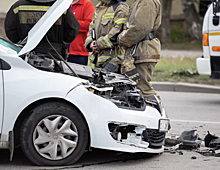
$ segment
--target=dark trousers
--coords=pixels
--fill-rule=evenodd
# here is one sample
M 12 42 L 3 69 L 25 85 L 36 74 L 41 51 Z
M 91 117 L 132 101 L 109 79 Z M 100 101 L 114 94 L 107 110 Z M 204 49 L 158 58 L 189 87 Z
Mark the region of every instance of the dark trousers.
M 69 55 L 68 59 L 66 60 L 69 62 L 83 65 L 87 65 L 88 63 L 88 56 L 74 55 Z

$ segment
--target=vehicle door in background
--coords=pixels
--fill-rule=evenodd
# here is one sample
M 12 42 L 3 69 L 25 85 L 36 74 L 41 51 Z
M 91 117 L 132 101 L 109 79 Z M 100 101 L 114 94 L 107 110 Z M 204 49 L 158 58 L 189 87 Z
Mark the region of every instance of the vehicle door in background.
M 220 0 L 213 0 L 208 9 L 205 15 L 203 22 L 203 31 L 202 29 L 203 35 L 203 56 L 197 59 L 196 63 L 198 72 L 200 75 L 209 76 L 210 76 L 215 79 L 220 79 Z
M 3 70 L 2 61 L 0 57 L 0 137 L 1 139 L 2 125 L 3 115 L 4 107 L 3 108 L 4 104 L 3 106 L 4 100 L 4 92 L 3 88 L 4 90 L 3 81 Z
M 220 24 L 219 20 L 220 14 L 220 1 L 218 1 L 212 4 L 215 6 L 212 8 L 213 12 L 209 14 L 209 21 L 208 25 L 209 37 L 208 35 L 209 39 L 208 42 L 209 42 L 210 60 L 212 74 L 212 78 L 220 78 Z

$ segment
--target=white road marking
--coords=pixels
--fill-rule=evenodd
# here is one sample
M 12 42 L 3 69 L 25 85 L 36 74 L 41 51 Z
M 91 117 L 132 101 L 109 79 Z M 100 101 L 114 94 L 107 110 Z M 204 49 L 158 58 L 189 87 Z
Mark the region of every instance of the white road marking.
M 206 121 L 201 121 L 187 120 L 178 120 L 172 119 L 169 121 L 173 122 L 171 121 L 176 122 L 184 122 L 197 123 L 202 123 L 215 124 L 220 124 L 220 122 L 216 122 Z

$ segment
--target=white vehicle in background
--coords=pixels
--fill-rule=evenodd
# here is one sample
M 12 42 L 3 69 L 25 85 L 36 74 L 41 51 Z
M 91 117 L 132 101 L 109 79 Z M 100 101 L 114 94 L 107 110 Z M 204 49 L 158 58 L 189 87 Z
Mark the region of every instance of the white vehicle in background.
M 203 31 L 202 29 L 203 35 L 203 56 L 199 58 L 197 58 L 197 69 L 199 74 L 201 75 L 210 76 L 215 79 L 220 79 L 220 22 L 219 18 L 220 14 L 220 1 L 218 0 L 213 0 L 212 5 L 211 3 L 205 15 L 203 23 Z
M 67 165 L 72 164 L 78 160 L 87 149 L 92 148 L 96 148 L 126 152 L 135 153 L 139 152 L 154 153 L 162 153 L 164 150 L 164 142 L 166 133 L 170 127 L 170 122 L 166 115 L 161 103 L 154 95 L 151 101 L 143 98 L 141 92 L 135 87 L 136 83 L 125 76 L 100 70 L 93 70 L 88 66 L 84 66 L 51 59 L 46 59 L 54 62 L 54 67 L 40 65 L 43 60 L 36 64 L 37 60 L 31 63 L 31 57 L 40 57 L 33 54 L 33 50 L 51 27 L 70 5 L 73 0 L 58 0 L 53 5 L 30 31 L 28 35 L 27 42 L 24 47 L 20 47 L 0 38 L 0 149 L 10 149 L 10 160 L 13 157 L 14 147 L 20 144 L 22 150 L 29 160 L 38 165 Z

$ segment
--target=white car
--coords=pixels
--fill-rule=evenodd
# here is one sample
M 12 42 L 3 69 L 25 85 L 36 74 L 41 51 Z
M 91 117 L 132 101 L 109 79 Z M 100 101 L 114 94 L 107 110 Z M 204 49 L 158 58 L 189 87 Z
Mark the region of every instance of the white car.
M 97 148 L 134 153 L 140 152 L 153 153 L 161 153 L 165 150 L 163 146 L 166 133 L 169 129 L 170 123 L 159 101 L 154 95 L 152 100 L 147 100 L 143 98 L 141 92 L 134 87 L 136 83 L 130 79 L 118 74 L 105 72 L 100 70 L 93 70 L 89 67 L 70 63 L 66 65 L 64 61 L 55 62 L 55 66 L 59 67 L 58 71 L 50 70 L 45 72 L 45 68 L 30 64 L 30 57 L 33 50 L 53 24 L 71 4 L 72 0 L 58 0 L 33 28 L 29 33 L 26 45 L 22 48 L 7 41 L 0 37 L 0 149 L 9 149 L 11 153 L 10 159 L 12 159 L 15 146 L 20 145 L 25 155 L 34 163 L 38 165 L 67 165 L 72 164 L 78 160 L 87 149 L 92 148 Z

